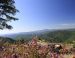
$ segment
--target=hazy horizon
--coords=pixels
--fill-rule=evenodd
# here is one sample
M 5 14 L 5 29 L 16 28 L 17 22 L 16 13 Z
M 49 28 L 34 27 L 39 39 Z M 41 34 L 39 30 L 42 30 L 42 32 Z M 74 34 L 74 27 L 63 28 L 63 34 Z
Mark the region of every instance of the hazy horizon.
M 66 30 L 71 29 L 75 29 L 75 28 L 59 28 L 61 29 L 57 28 L 59 29 L 41 29 L 37 30 L 29 31 L 17 32 L 13 32 L 5 33 L 1 33 L 0 36 L 3 35 L 9 35 L 14 34 L 25 33 L 36 32 L 40 31 L 40 32 L 45 30 L 45 31 L 49 30 L 53 31 L 54 30 Z

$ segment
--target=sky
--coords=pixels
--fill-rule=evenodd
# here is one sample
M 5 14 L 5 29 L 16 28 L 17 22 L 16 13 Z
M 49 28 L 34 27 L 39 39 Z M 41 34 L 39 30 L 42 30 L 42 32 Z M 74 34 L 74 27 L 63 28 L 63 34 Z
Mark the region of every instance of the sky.
M 13 29 L 11 30 L 6 29 L 2 30 L 0 30 L 0 34 L 16 33 L 21 32 L 26 32 L 39 30 L 48 29 L 62 29 L 71 28 L 75 28 L 75 0 L 15 0 L 15 5 L 16 7 L 19 11 L 20 12 L 16 14 L 16 17 L 20 19 L 19 20 L 10 22 L 9 25 L 10 23 L 13 27 Z

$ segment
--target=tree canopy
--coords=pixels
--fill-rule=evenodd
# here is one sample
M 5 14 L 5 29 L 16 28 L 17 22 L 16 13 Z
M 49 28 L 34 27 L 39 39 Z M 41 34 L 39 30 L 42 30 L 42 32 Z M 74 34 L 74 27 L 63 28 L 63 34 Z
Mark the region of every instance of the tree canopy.
M 13 16 L 18 12 L 18 11 L 15 6 L 14 3 L 15 5 L 15 1 L 13 0 L 0 0 L 0 29 L 12 29 L 12 26 L 7 23 L 13 20 L 16 21 L 14 20 L 19 20 Z

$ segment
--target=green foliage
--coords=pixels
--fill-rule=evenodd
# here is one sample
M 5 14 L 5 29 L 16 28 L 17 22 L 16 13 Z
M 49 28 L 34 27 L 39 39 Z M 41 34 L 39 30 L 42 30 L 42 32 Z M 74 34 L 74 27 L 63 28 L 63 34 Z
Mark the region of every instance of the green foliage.
M 68 31 L 64 30 L 63 32 L 62 30 L 60 31 L 48 32 L 41 35 L 38 37 L 45 39 L 47 41 L 51 42 L 62 43 L 66 42 L 69 43 L 73 43 L 71 42 L 75 40 L 75 31 Z
M 5 29 L 6 28 L 11 29 L 13 27 L 7 23 L 13 20 L 17 20 L 18 19 L 13 16 L 17 13 L 15 12 L 19 12 L 18 11 L 14 5 L 15 1 L 13 0 L 0 0 L 0 29 Z
M 73 48 L 75 48 L 75 44 L 74 43 Z
M 75 48 L 75 41 L 73 41 L 73 48 Z
M 0 37 L 0 43 L 1 45 L 5 43 L 14 43 L 16 41 L 10 38 L 4 37 Z

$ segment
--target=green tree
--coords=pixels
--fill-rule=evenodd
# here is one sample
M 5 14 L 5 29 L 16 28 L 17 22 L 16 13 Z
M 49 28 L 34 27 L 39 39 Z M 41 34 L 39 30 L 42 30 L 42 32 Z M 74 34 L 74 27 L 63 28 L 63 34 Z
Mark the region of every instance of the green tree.
M 13 20 L 14 20 L 14 21 L 18 19 L 13 16 L 17 13 L 15 12 L 19 12 L 18 11 L 15 6 L 14 3 L 16 2 L 13 0 L 0 0 L 0 29 L 11 29 L 13 27 L 7 23 Z

